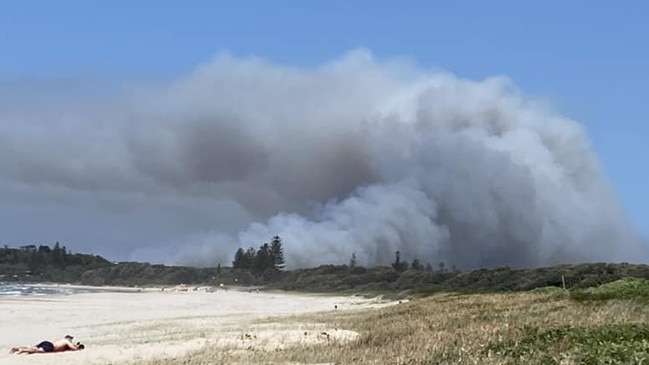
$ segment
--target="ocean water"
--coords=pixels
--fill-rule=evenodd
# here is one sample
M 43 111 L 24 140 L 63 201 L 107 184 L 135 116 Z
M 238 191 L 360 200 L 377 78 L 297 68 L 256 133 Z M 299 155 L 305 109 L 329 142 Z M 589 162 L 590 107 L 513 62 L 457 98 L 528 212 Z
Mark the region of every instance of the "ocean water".
M 50 285 L 52 286 L 43 286 L 27 284 L 10 284 L 0 283 L 0 298 L 4 297 L 29 296 L 58 295 L 68 295 L 80 293 L 89 293 L 97 291 L 89 288 L 73 288 L 62 286 Z

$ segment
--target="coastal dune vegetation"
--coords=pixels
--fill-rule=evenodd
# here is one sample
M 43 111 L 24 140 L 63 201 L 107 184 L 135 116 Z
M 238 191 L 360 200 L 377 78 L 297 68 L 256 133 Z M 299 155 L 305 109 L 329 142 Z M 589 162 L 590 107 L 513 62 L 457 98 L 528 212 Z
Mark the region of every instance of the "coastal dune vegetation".
M 645 364 L 649 362 L 649 282 L 643 279 L 623 279 L 594 288 L 569 291 L 557 288 L 511 293 L 473 294 L 444 293 L 402 302 L 396 305 L 374 309 L 331 312 L 269 319 L 268 323 L 302 329 L 305 323 L 331 328 L 326 332 L 305 332 L 303 336 L 319 336 L 321 340 L 294 342 L 280 348 L 265 348 L 253 329 L 246 335 L 245 346 L 209 346 L 183 357 L 172 359 L 155 359 L 136 363 L 145 365 L 194 364 L 485 364 Z M 342 330 L 358 333 L 352 338 L 335 338 L 330 335 Z

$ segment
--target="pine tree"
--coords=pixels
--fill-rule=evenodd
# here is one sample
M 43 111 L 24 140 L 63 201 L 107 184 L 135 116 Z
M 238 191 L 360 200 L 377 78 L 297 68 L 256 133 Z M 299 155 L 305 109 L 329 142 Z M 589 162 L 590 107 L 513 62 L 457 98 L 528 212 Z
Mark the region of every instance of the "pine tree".
M 407 261 L 401 261 L 400 255 L 400 251 L 396 251 L 395 254 L 395 260 L 392 264 L 392 266 L 395 270 L 400 272 L 406 270 L 409 266 Z
M 252 269 L 254 261 L 255 261 L 256 257 L 256 252 L 254 248 L 250 246 L 244 254 L 241 268 L 246 269 Z
M 63 255 L 62 250 L 58 241 L 57 241 L 54 246 L 53 251 L 52 249 L 53 258 L 53 262 L 55 266 L 59 267 L 62 265 L 63 261 Z
M 352 253 L 352 257 L 351 257 L 349 265 L 351 269 L 352 268 L 356 267 L 357 263 L 356 254 L 354 253 Z
M 233 268 L 238 269 L 243 268 L 244 258 L 245 253 L 243 249 L 243 248 L 240 247 L 236 252 L 234 257 L 234 261 L 232 263 Z
M 439 271 L 441 273 L 445 273 L 446 271 L 446 267 L 444 261 L 440 261 L 439 265 L 438 263 Z
M 285 268 L 285 264 L 284 255 L 281 238 L 277 235 L 272 238 L 270 249 L 270 253 L 272 261 L 273 268 L 280 271 Z
M 255 258 L 254 258 L 252 267 L 254 271 L 261 272 L 265 271 L 267 269 L 272 267 L 272 259 L 270 251 L 270 247 L 268 243 L 264 243 L 259 249 L 256 254 Z
M 414 259 L 411 264 L 411 267 L 413 270 L 420 271 L 424 269 L 424 267 L 420 262 L 418 259 Z

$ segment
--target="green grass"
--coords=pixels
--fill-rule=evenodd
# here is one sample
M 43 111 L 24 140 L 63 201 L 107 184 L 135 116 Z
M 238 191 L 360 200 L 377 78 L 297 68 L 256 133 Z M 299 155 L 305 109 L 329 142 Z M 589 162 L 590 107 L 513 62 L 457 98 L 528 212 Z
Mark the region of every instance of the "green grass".
M 571 298 L 579 301 L 608 300 L 616 299 L 621 300 L 649 300 L 649 280 L 638 278 L 624 278 L 619 280 L 604 284 L 597 287 L 573 291 L 570 295 Z
M 514 365 L 523 364 L 581 364 L 585 365 L 608 364 L 649 364 L 649 324 L 613 324 L 593 327 L 574 327 L 569 325 L 559 326 L 547 329 L 540 329 L 536 327 L 528 327 L 524 329 L 521 337 L 489 345 L 487 350 L 507 359 L 506 363 Z

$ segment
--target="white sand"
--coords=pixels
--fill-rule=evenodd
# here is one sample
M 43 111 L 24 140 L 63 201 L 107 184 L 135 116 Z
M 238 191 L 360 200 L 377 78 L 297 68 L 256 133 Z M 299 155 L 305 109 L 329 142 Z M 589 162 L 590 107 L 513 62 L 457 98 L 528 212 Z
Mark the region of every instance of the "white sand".
M 148 290 L 138 293 L 100 293 L 0 299 L 0 365 L 23 364 L 67 364 L 111 364 L 152 357 L 177 357 L 207 345 L 226 349 L 250 347 L 272 349 L 304 341 L 326 341 L 332 338 L 351 339 L 357 335 L 353 332 L 327 328 L 315 323 L 269 322 L 268 317 L 322 311 L 343 310 L 388 305 L 375 299 L 270 293 L 243 292 L 236 290 L 205 292 L 161 292 L 157 290 Z M 33 345 L 43 340 L 56 340 L 69 333 L 87 345 L 87 349 L 77 352 L 25 355 L 8 354 L 11 347 Z

